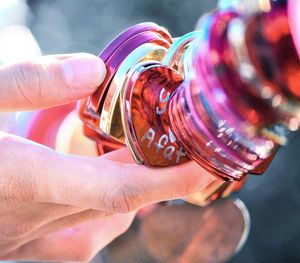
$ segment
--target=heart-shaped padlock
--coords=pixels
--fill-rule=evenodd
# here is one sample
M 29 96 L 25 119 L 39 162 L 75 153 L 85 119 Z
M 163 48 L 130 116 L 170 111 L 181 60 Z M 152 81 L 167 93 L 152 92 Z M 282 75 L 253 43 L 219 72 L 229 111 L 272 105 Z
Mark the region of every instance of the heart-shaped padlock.
M 178 89 L 183 80 L 184 72 L 185 71 L 182 65 L 182 57 L 185 51 L 197 33 L 193 32 L 175 40 L 175 41 L 166 54 L 161 63 L 145 61 L 138 64 L 128 72 L 127 80 L 123 84 L 120 101 L 120 106 L 126 142 L 131 150 L 136 161 L 152 167 L 163 167 L 181 163 L 187 160 L 185 151 L 178 143 L 170 127 L 168 107 L 168 103 L 176 90 Z M 180 67 L 181 69 L 181 74 L 177 71 Z
M 103 59 L 107 66 L 107 74 L 104 81 L 93 95 L 81 103 L 80 111 L 80 115 L 85 124 L 85 134 L 98 142 L 100 154 L 118 148 L 123 145 L 121 136 L 118 138 L 113 137 L 106 133 L 101 128 L 106 127 L 107 123 L 111 123 L 111 121 L 107 115 L 107 108 L 109 108 L 112 93 L 108 92 L 112 80 L 119 67 L 129 54 L 142 45 L 146 43 L 156 45 L 161 49 L 169 47 L 172 40 L 167 31 L 163 28 L 153 23 L 141 23 L 126 30 L 113 40 L 103 51 L 99 56 Z M 153 52 L 153 57 L 157 56 L 159 52 L 157 53 Z M 120 121 L 115 120 L 115 124 L 120 123 Z M 120 129 L 115 129 L 118 133 Z M 109 97 L 105 97 L 108 93 Z

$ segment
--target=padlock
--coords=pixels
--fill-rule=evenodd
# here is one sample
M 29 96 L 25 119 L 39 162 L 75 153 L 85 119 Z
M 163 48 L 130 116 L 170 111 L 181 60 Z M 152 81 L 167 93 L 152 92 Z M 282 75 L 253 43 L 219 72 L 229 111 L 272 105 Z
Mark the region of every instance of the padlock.
M 130 149 L 136 161 L 154 167 L 163 167 L 181 163 L 187 161 L 185 150 L 179 145 L 170 127 L 168 112 L 168 103 L 174 93 L 182 83 L 185 70 L 182 65 L 182 58 L 187 47 L 197 34 L 197 32 L 193 32 L 177 39 L 171 46 L 161 62 L 147 61 L 138 64 L 128 72 L 127 81 L 123 83 L 123 88 L 121 93 L 120 106 L 123 123 L 123 129 L 125 134 L 126 142 Z M 181 73 L 178 72 L 179 67 L 181 67 Z
M 122 84 L 125 80 L 129 71 L 133 65 L 143 61 L 155 60 L 156 61 L 161 61 L 168 49 L 163 46 L 151 43 L 147 43 L 140 46 L 127 56 L 120 66 L 113 79 L 108 89 L 101 112 L 100 119 L 100 129 L 107 134 L 117 139 L 123 143 L 125 143 L 125 140 L 122 125 L 120 106 L 120 93 L 122 89 Z
M 122 147 L 123 143 L 117 138 L 115 138 L 104 132 L 101 128 L 106 126 L 106 123 L 111 121 L 107 117 L 106 107 L 102 115 L 103 103 L 107 108 L 110 103 L 104 102 L 113 77 L 124 60 L 130 53 L 143 44 L 151 44 L 160 46 L 164 48 L 168 48 L 172 41 L 172 40 L 167 31 L 163 28 L 153 23 L 141 23 L 126 30 L 113 40 L 99 55 L 107 65 L 107 74 L 104 81 L 93 95 L 86 100 L 82 100 L 80 108 L 80 115 L 85 124 L 85 134 L 90 137 L 96 140 L 99 146 L 99 152 L 102 153 Z M 103 119 L 103 125 L 101 122 L 101 116 Z M 158 54 L 153 53 L 154 57 Z

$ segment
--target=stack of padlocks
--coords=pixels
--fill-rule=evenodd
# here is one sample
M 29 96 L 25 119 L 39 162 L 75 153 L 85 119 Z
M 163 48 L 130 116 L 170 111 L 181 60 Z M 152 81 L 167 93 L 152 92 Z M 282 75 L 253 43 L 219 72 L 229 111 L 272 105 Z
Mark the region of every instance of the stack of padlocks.
M 165 29 L 153 23 L 145 23 L 134 26 L 122 33 L 108 45 L 100 55 L 106 64 L 108 73 L 105 80 L 95 93 L 80 104 L 80 116 L 84 123 L 84 133 L 97 142 L 98 155 L 128 145 L 136 161 L 151 167 L 164 167 L 179 164 L 193 159 L 215 176 L 215 180 L 200 192 L 188 198 L 189 201 L 202 205 L 220 196 L 225 196 L 241 187 L 247 174 L 262 174 L 274 156 L 279 146 L 285 144 L 292 132 L 299 129 L 300 113 L 299 101 L 300 93 L 300 64 L 288 24 L 286 1 L 270 0 L 232 1 L 222 0 L 218 9 L 200 19 L 197 30 L 174 40 Z M 73 110 L 74 104 L 30 113 L 22 113 L 18 115 L 18 124 L 15 129 L 18 134 L 66 153 L 74 153 L 72 149 L 79 139 L 84 140 L 80 134 L 81 126 Z M 95 155 L 94 146 L 89 140 L 79 144 L 91 149 L 82 151 L 77 147 L 76 153 Z
M 260 174 L 264 172 L 280 145 L 286 144 L 289 135 L 294 131 L 298 130 L 300 121 L 300 63 L 289 28 L 286 1 L 252 0 L 250 1 L 220 1 L 220 8 L 206 15 L 200 20 L 197 30 L 174 40 L 165 29 L 153 23 L 142 23 L 127 29 L 111 42 L 100 55 L 106 64 L 108 73 L 104 82 L 93 95 L 81 103 L 80 114 L 85 126 L 85 134 L 97 142 L 100 154 L 116 149 L 126 144 L 130 149 L 136 161 L 151 167 L 162 167 L 174 165 L 193 159 L 217 177 L 206 189 L 192 197 L 192 201 L 203 204 L 220 196 L 224 196 L 239 188 L 247 174 Z

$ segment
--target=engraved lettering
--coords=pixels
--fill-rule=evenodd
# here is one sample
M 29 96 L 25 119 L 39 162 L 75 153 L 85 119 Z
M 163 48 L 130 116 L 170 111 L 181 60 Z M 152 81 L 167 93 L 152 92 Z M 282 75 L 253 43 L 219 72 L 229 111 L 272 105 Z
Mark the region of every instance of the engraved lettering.
M 184 147 L 180 147 L 180 148 L 176 153 L 177 156 L 176 161 L 177 165 L 180 161 L 182 156 L 183 157 L 186 156 L 186 151 L 182 148 Z
M 149 140 L 147 146 L 149 149 L 154 139 L 155 135 L 155 131 L 151 128 L 149 128 L 149 129 L 143 136 L 141 140 L 141 142 L 144 142 L 146 139 Z
M 164 107 L 161 109 L 158 108 L 160 107 L 156 107 L 156 113 L 159 115 L 163 114 L 165 111 L 167 107 L 167 103 L 170 99 L 170 94 L 171 96 L 170 92 L 167 92 L 167 94 L 164 98 L 163 95 L 165 91 L 165 89 L 163 88 L 160 93 L 160 95 L 159 99 L 160 103 L 165 103 Z
M 167 135 L 165 134 L 163 134 L 160 138 L 158 142 L 156 144 L 155 142 L 156 148 L 156 153 L 157 153 L 161 150 L 159 149 L 163 149 L 166 144 L 167 144 L 169 140 Z
M 175 136 L 171 130 L 170 127 L 168 130 L 169 134 L 170 142 L 173 143 L 176 141 L 176 137 Z
M 167 160 L 171 160 L 174 152 L 175 151 L 175 147 L 173 146 L 169 146 L 164 150 L 163 154 L 164 158 L 169 159 Z

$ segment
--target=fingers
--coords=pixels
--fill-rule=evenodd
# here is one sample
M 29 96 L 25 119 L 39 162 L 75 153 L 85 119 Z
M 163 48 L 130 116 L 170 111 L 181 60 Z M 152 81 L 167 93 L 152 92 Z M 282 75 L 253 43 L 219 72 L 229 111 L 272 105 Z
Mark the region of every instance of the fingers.
M 88 216 L 82 212 L 84 209 L 70 206 L 47 204 L 36 204 L 28 204 L 17 207 L 13 206 L 10 210 L 5 210 L 1 209 L 0 225 L 2 226 L 0 229 L 0 255 L 11 251 L 30 241 L 48 233 L 62 229 L 64 224 L 66 228 L 78 224 L 87 220 Z M 70 219 L 74 214 L 74 218 Z
M 290 25 L 292 32 L 293 38 L 295 42 L 296 47 L 298 51 L 299 57 L 300 55 L 300 16 L 299 18 L 300 10 L 300 1 L 298 0 L 289 0 L 288 3 L 289 10 L 288 8 L 289 15 L 288 13 Z
M 105 217 L 89 223 L 81 225 L 77 227 L 48 235 L 33 241 L 21 247 L 15 251 L 0 258 L 2 260 L 22 260 L 55 261 L 72 261 L 89 262 L 98 252 L 100 250 L 118 236 L 127 230 L 131 223 L 134 217 L 134 213 L 130 213 L 126 214 L 115 214 L 111 216 Z M 35 251 L 34 255 L 31 251 Z
M 123 164 L 106 158 L 82 157 L 59 154 L 45 147 L 31 143 L 26 140 L 10 135 L 3 135 L 0 141 L 2 165 L 0 169 L 5 169 L 2 174 L 9 174 L 9 185 L 5 179 L 1 183 L 3 188 L 8 188 L 1 194 L 5 194 L 5 198 L 19 198 L 44 203 L 56 203 L 109 212 L 126 212 L 135 210 L 143 206 L 161 201 L 182 197 L 198 191 L 210 183 L 214 177 L 205 170 L 193 162 L 178 166 L 161 169 L 152 169 L 136 164 Z M 125 148 L 110 154 L 110 158 L 121 161 L 124 155 L 130 155 L 129 150 Z
M 0 229 L 0 252 L 4 249 L 1 245 L 19 240 L 28 235 L 32 233 L 38 229 L 50 223 L 59 219 L 81 212 L 84 209 L 76 207 L 67 205 L 45 204 L 25 204 L 23 203 L 16 207 L 12 205 L 11 209 L 3 209 L 1 206 L 1 211 L 2 215 L 0 218 L 0 225 L 6 227 Z
M 0 66 L 0 111 L 25 110 L 29 110 L 44 107 L 53 106 L 66 103 L 88 96 L 98 87 L 105 77 L 106 71 L 105 66 L 102 60 L 94 55 L 82 53 L 70 55 L 47 56 L 34 59 L 35 60 L 21 62 L 17 64 L 7 65 Z
M 89 210 L 81 211 L 77 208 L 77 214 L 73 206 L 73 213 L 67 212 L 63 216 L 62 214 L 54 220 L 49 219 L 48 223 L 44 222 L 43 226 L 40 221 L 39 224 L 29 223 L 25 217 L 24 221 L 19 223 L 22 228 L 26 227 L 31 230 L 27 232 L 16 238 L 15 236 L 10 236 L 9 239 L 2 239 L 6 241 L 2 244 L 0 244 L 0 255 L 8 253 L 15 250 L 23 245 L 28 243 L 45 235 L 60 231 L 86 223 L 97 220 L 101 219 L 103 217 L 107 216 L 107 213 L 95 210 Z
M 50 233 L 61 231 L 61 230 L 77 226 L 78 225 L 90 222 L 98 219 L 98 220 L 108 215 L 106 212 L 90 209 L 88 210 L 80 211 L 80 212 L 68 215 L 67 215 L 49 223 L 40 227 L 40 228 L 31 233 L 30 237 L 29 235 L 29 240 L 32 240 Z
M 210 174 L 193 162 L 171 168 L 157 169 L 151 169 L 141 165 L 135 164 L 124 164 L 104 158 L 86 158 L 74 156 L 64 156 L 54 155 L 47 159 L 47 165 L 43 164 L 44 169 L 43 180 L 38 181 L 39 189 L 43 189 L 40 196 L 41 200 L 50 200 L 51 202 L 79 206 L 110 212 L 128 212 L 153 203 L 182 197 L 198 191 L 211 182 L 213 178 Z M 122 160 L 122 154 L 130 155 L 129 150 L 125 148 L 110 155 L 111 158 Z M 45 159 L 41 159 L 40 164 L 44 163 Z

